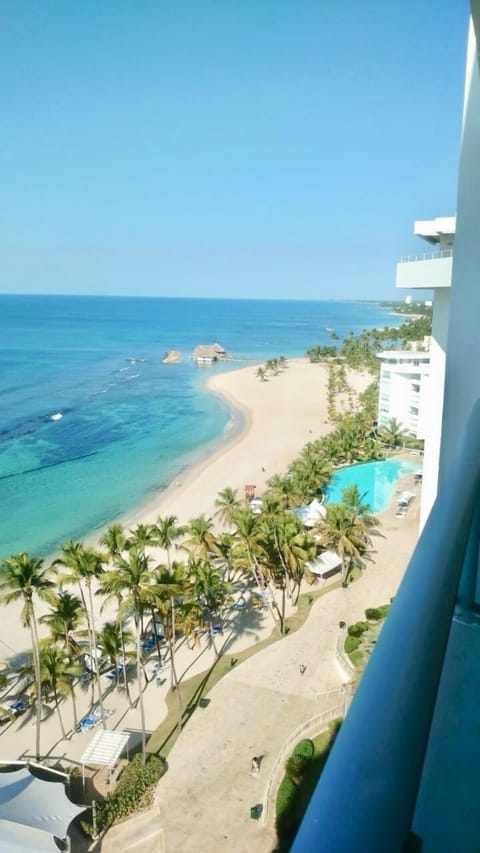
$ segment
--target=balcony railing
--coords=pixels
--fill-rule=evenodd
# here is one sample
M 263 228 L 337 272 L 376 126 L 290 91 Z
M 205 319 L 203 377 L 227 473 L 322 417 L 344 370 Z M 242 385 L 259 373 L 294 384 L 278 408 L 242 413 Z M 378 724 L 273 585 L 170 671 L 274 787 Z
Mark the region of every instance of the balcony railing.
M 446 249 L 444 250 L 440 250 L 435 252 L 402 256 L 400 259 L 400 263 L 406 263 L 422 261 L 427 261 L 444 258 L 448 258 L 453 256 L 453 249 Z
M 479 400 L 473 410 L 453 465 L 441 489 L 414 553 L 391 610 L 300 828 L 293 849 L 294 853 L 364 853 L 401 853 L 409 840 L 454 610 L 468 612 L 475 609 L 480 533 L 480 404 Z

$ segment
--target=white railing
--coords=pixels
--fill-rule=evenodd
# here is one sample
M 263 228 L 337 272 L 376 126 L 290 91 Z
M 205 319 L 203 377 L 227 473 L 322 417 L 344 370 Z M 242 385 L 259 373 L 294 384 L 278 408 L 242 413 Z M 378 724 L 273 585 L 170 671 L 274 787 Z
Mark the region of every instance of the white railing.
M 400 263 L 408 263 L 413 262 L 434 260 L 439 259 L 453 257 L 453 249 L 445 249 L 434 252 L 419 254 L 401 256 Z
M 280 781 L 280 773 L 284 774 L 284 765 L 292 746 L 298 742 L 302 736 L 320 734 L 331 720 L 344 717 L 348 702 L 351 698 L 347 690 L 343 687 L 327 693 L 336 693 L 338 698 L 336 705 L 311 718 L 296 728 L 285 741 L 274 763 L 269 775 L 265 789 L 263 800 L 263 808 L 260 822 L 265 825 L 267 821 L 270 803 L 272 798 L 272 790 L 276 791 Z
M 344 650 L 344 645 L 347 634 L 347 628 L 345 623 L 344 628 L 340 628 L 340 633 L 337 640 L 336 651 L 336 659 L 343 673 L 349 682 L 353 680 L 356 670 L 354 665 Z

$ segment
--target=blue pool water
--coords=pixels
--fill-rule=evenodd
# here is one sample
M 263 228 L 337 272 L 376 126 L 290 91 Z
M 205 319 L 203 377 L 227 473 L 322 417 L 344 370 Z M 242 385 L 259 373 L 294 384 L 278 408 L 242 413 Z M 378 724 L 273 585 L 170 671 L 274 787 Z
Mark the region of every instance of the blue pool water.
M 343 468 L 332 477 L 332 481 L 327 490 L 327 503 L 339 503 L 342 499 L 342 490 L 353 484 L 357 485 L 364 502 L 369 504 L 374 513 L 378 513 L 388 508 L 393 496 L 396 486 L 397 480 L 407 474 L 417 471 L 420 467 L 417 461 L 404 461 L 392 459 L 381 461 L 363 463 Z

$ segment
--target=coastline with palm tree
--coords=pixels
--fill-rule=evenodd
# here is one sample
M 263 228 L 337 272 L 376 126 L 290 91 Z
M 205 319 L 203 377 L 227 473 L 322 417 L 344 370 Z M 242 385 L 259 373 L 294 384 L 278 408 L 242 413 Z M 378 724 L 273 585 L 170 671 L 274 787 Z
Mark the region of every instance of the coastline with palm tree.
M 233 655 L 269 636 L 273 629 L 282 635 L 286 618 L 293 613 L 306 572 L 305 566 L 315 552 L 315 535 L 324 536 L 325 544 L 342 552 L 346 582 L 354 562 L 361 562 L 371 549 L 371 516 L 357 494 L 347 495 L 350 526 L 330 510 L 323 529 L 307 532 L 289 510 L 310 499 L 327 483 L 334 464 L 353 461 L 359 453 L 370 453 L 369 438 L 359 419 L 350 425 L 347 418 L 338 430 L 328 419 L 327 370 L 303 360 L 295 360 L 270 383 L 259 383 L 254 368 L 216 375 L 210 382 L 214 390 L 248 410 L 245 432 L 184 475 L 180 487 L 174 484 L 140 512 L 106 529 L 98 541 L 66 542 L 56 560 L 39 562 L 29 554 L 22 558 L 33 574 L 40 572 L 38 592 L 28 598 L 30 621 L 23 619 L 30 634 L 19 634 L 15 604 L 1 608 L 0 639 L 16 651 L 32 649 L 30 697 L 32 722 L 41 717 L 42 696 L 49 697 L 46 719 L 41 721 L 42 739 L 40 748 L 31 740 L 29 727 L 8 730 L 12 751 L 44 753 L 59 744 L 78 760 L 84 744 L 74 725 L 96 707 L 107 726 L 128 727 L 137 732 L 144 752 L 149 734 L 166 712 L 165 699 L 169 688 L 174 696 L 178 731 L 182 729 L 190 712 L 183 698 L 183 680 L 210 667 L 220 655 Z M 265 496 L 262 517 L 253 516 L 244 500 L 244 484 L 255 483 L 256 493 Z M 88 647 L 90 660 L 100 662 L 85 683 L 78 676 L 79 648 Z M 24 586 L 5 574 L 3 594 L 25 600 Z M 367 386 L 371 377 L 346 373 L 358 396 Z M 46 655 L 42 637 L 49 636 L 50 653 Z

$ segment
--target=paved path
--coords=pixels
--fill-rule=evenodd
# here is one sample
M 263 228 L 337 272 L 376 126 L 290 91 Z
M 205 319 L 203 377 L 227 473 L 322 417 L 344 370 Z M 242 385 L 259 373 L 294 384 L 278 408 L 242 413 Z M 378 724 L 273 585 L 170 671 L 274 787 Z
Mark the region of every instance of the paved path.
M 415 543 L 418 524 L 418 501 L 405 519 L 398 520 L 390 510 L 383 517 L 383 537 L 376 540 L 377 552 L 374 564 L 369 565 L 361 579 L 347 589 L 335 589 L 315 602 L 308 620 L 300 630 L 249 659 L 222 679 L 209 694 L 210 704 L 195 714 L 169 755 L 169 770 L 158 787 L 157 800 L 167 853 L 201 853 L 214 850 L 218 853 L 269 852 L 275 847 L 275 835 L 271 821 L 265 826 L 250 818 L 250 807 L 262 801 L 269 774 L 279 752 L 293 730 L 310 717 L 322 711 L 321 702 L 315 702 L 315 694 L 340 686 L 344 680 L 334 657 L 340 619 L 350 623 L 364 617 L 364 608 L 386 604 L 395 593 Z M 249 772 L 253 755 L 264 755 L 259 776 L 254 779 Z M 299 664 L 306 665 L 306 672 L 300 675 Z
M 269 812 L 266 824 L 250 819 L 250 807 L 263 801 L 272 770 L 294 730 L 313 716 L 321 713 L 332 700 L 321 695 L 325 691 L 339 688 L 345 679 L 334 657 L 340 621 L 351 623 L 363 618 L 365 609 L 387 603 L 396 591 L 417 539 L 419 502 L 415 501 L 405 519 L 396 519 L 392 509 L 382 514 L 382 536 L 375 539 L 375 558 L 358 581 L 347 589 L 335 589 L 316 601 L 306 622 L 300 630 L 263 650 L 232 670 L 210 691 L 208 707 L 196 711 L 170 753 L 168 771 L 158 785 L 155 808 L 108 832 L 101 846 L 104 851 L 122 849 L 122 853 L 165 851 L 171 853 L 218 851 L 222 853 L 270 853 L 275 847 L 274 810 Z M 230 653 L 263 636 L 266 627 L 256 623 L 243 626 Z M 156 711 L 157 721 L 163 698 L 154 690 L 149 697 L 149 713 Z M 259 775 L 254 778 L 249 774 L 253 755 L 264 755 Z M 399 490 L 408 489 L 417 493 L 410 475 L 398 483 Z M 192 669 L 204 668 L 204 654 Z M 299 673 L 300 663 L 306 667 L 304 674 Z

